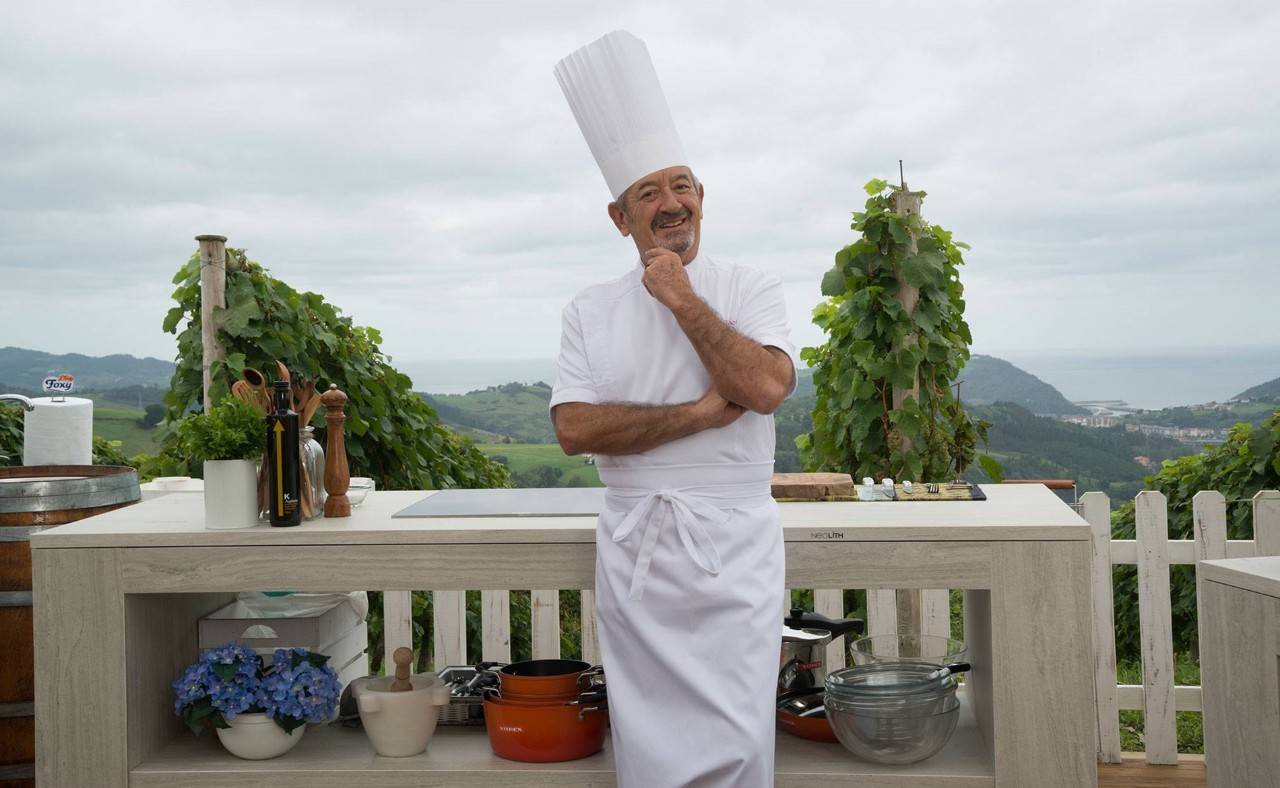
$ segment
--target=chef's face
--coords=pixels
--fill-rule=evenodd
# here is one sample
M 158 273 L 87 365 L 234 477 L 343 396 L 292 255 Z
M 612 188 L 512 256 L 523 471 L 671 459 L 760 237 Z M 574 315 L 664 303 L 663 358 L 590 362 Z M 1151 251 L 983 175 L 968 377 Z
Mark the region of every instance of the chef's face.
M 655 247 L 663 247 L 677 253 L 686 264 L 694 259 L 698 250 L 704 190 L 688 167 L 680 166 L 658 171 L 638 181 L 626 190 L 617 202 L 608 204 L 609 214 L 622 235 L 631 236 L 641 254 Z

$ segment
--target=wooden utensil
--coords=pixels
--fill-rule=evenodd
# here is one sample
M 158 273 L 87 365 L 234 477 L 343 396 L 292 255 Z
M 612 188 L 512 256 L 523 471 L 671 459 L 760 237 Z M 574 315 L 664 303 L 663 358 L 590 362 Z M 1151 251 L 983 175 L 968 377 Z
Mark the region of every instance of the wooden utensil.
M 295 382 L 293 387 L 294 399 L 294 409 L 300 416 L 300 428 L 309 425 L 309 419 L 305 418 L 305 414 L 312 400 L 316 398 L 314 381 L 304 379 L 300 382 Z M 310 412 L 314 414 L 314 409 Z
M 261 372 L 255 369 L 246 367 L 242 372 L 242 378 L 253 391 L 258 400 L 259 406 L 263 413 L 269 412 L 271 403 L 271 400 L 265 377 Z
M 237 399 L 248 404 L 261 413 L 266 414 L 263 405 L 255 390 L 245 380 L 236 380 L 231 387 L 231 393 Z
M 311 394 L 306 403 L 302 406 L 303 410 L 300 417 L 300 426 L 308 426 L 322 403 L 322 399 L 320 395 L 315 394 L 314 388 L 314 383 L 311 383 Z
M 389 688 L 389 692 L 405 692 L 413 690 L 410 678 L 410 665 L 413 656 L 411 649 L 402 646 L 396 649 L 392 656 L 395 664 L 395 678 Z
M 313 499 L 313 488 L 306 460 L 300 450 L 299 457 L 300 491 L 299 501 L 304 520 L 314 519 L 315 514 L 315 507 Z

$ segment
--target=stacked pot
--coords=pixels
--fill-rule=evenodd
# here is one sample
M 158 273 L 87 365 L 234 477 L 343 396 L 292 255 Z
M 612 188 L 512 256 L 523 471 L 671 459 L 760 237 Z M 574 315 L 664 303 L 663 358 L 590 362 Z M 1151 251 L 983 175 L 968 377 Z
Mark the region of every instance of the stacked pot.
M 601 750 L 607 733 L 608 716 L 603 674 L 600 668 L 575 660 L 543 659 L 508 664 L 493 670 L 499 680 L 499 689 L 487 692 L 484 701 L 485 724 L 493 751 L 504 759 L 528 762 L 555 762 L 573 760 L 589 756 Z

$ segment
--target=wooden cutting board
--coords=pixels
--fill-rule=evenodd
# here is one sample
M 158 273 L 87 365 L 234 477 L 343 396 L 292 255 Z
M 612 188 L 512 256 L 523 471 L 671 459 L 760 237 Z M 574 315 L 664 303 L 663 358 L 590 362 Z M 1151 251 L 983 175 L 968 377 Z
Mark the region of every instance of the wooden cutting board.
M 820 499 L 832 496 L 847 496 L 856 495 L 855 485 L 851 475 L 838 473 L 781 473 L 773 475 L 771 484 L 773 497 L 777 499 Z

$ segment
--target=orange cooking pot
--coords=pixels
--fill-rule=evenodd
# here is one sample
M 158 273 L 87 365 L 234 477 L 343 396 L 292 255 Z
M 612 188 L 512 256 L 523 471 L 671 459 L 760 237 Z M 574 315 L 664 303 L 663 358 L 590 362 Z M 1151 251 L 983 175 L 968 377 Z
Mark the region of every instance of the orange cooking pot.
M 523 705 L 509 703 L 489 692 L 484 699 L 484 716 L 491 747 L 496 754 L 506 759 L 525 762 L 556 762 L 580 759 L 596 753 L 602 749 L 606 734 L 608 714 L 605 704 L 586 701 L 559 702 L 540 705 Z
M 779 728 L 796 736 L 814 741 L 836 744 L 838 740 L 826 715 L 824 704 L 824 689 L 820 687 L 788 692 L 778 696 L 776 718 Z
M 500 681 L 502 698 L 510 701 L 561 702 L 572 700 L 589 687 L 601 670 L 584 661 L 553 659 L 539 659 L 507 664 L 496 671 Z

